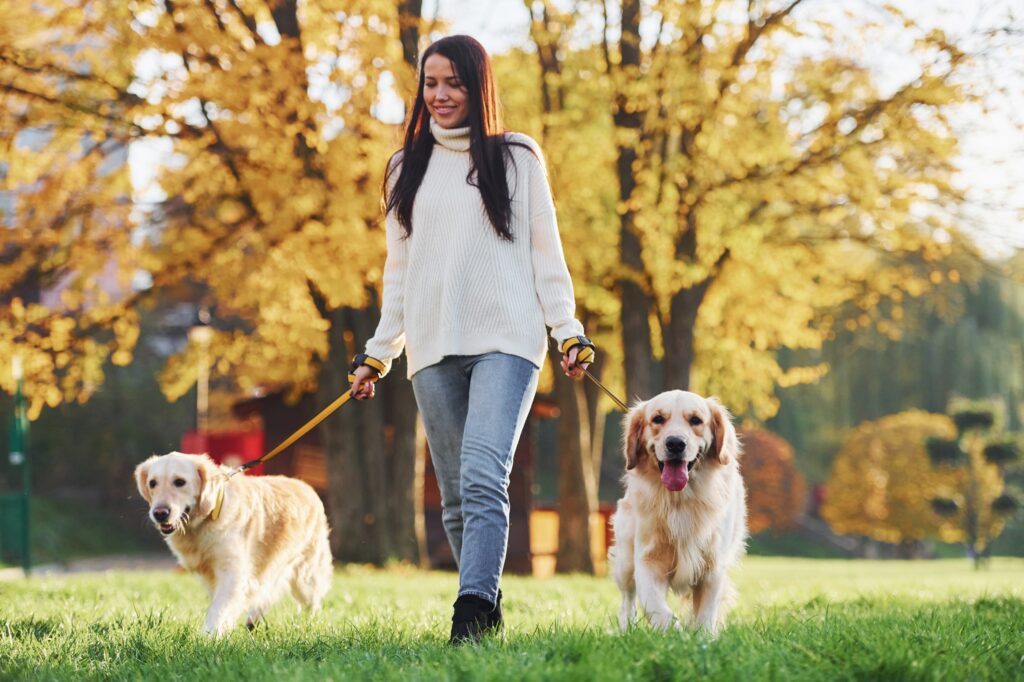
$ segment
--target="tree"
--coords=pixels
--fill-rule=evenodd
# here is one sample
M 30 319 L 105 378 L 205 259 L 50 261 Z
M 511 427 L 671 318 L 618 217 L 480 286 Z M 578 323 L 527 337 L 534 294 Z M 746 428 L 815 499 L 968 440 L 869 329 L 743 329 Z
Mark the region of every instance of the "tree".
M 969 557 L 973 559 L 976 569 L 987 558 L 990 545 L 1000 534 L 1006 521 L 1021 506 L 1016 494 L 1006 489 L 1002 472 L 1020 458 L 1020 448 L 1017 442 L 1001 434 L 1003 412 L 1001 402 L 973 402 L 960 399 L 952 402 L 949 411 L 956 428 L 956 436 L 952 438 L 935 437 L 925 441 L 930 460 L 941 470 L 957 472 L 932 491 L 931 505 L 936 514 L 955 521 L 959 529 L 958 539 L 964 542 Z
M 821 515 L 835 533 L 863 535 L 880 541 L 901 545 L 907 554 L 924 538 L 936 536 L 949 543 L 960 537 L 955 523 L 934 515 L 929 502 L 935 491 L 956 483 L 954 474 L 931 467 L 924 445 L 927 438 L 951 438 L 955 433 L 955 427 L 949 417 L 912 410 L 862 424 L 851 434 L 834 460 Z
M 781 437 L 767 430 L 756 428 L 745 428 L 740 432 L 744 451 L 741 469 L 747 492 L 748 529 L 752 535 L 769 529 L 775 532 L 794 528 L 803 510 L 805 494 L 805 480 L 796 467 L 793 448 Z
M 557 181 L 556 197 L 587 197 L 591 206 L 605 204 L 602 177 L 613 169 L 616 244 L 570 264 L 578 282 L 582 272 L 615 293 L 616 306 L 592 309 L 618 315 L 615 349 L 623 354 L 625 395 L 646 398 L 662 389 L 694 387 L 721 395 L 733 410 L 768 417 L 779 407 L 774 388 L 816 380 L 828 370 L 825 363 L 783 368 L 774 352 L 780 347 L 817 348 L 834 333 L 835 309 L 849 302 L 861 307 L 867 325 L 881 321 L 887 299 L 927 289 L 950 255 L 965 247 L 944 212 L 958 199 L 949 182 L 955 143 L 942 113 L 962 100 L 965 92 L 953 81 L 966 56 L 943 36 L 927 35 L 908 21 L 905 30 L 919 37 L 920 72 L 896 88 L 883 89 L 869 69 L 849 58 L 857 39 L 817 16 L 801 17 L 800 3 L 671 3 L 625 0 L 619 3 L 574 2 L 572 16 L 553 2 L 525 2 L 531 16 L 545 149 L 568 142 L 576 161 L 549 154 L 552 169 L 571 168 Z M 560 204 L 564 239 L 605 243 L 605 220 L 577 220 Z M 563 476 L 588 469 L 574 453 L 588 451 L 575 435 L 589 430 L 566 425 L 560 447 L 568 467 Z M 836 48 L 811 54 L 798 53 L 801 37 L 826 31 Z M 581 538 L 587 504 L 566 497 L 572 508 L 571 536 Z M 582 401 L 557 385 L 565 419 L 582 411 Z M 932 211 L 925 221 L 914 212 L 926 202 Z M 591 157 L 581 164 L 578 150 L 587 150 Z
M 573 276 L 577 300 L 577 314 L 588 333 L 598 345 L 601 358 L 590 370 L 597 376 L 614 376 L 618 350 L 615 319 L 618 303 L 607 284 L 615 260 L 608 257 L 615 248 L 613 224 L 614 202 L 605 189 L 613 185 L 611 148 L 605 144 L 594 144 L 610 135 L 610 120 L 592 117 L 589 104 L 604 93 L 605 86 L 595 79 L 573 80 L 600 60 L 594 50 L 568 50 L 566 43 L 575 17 L 546 2 L 524 4 L 531 15 L 531 37 L 537 49 L 535 56 L 516 51 L 502 61 L 511 62 L 504 70 L 505 82 L 517 85 L 509 101 L 510 121 L 538 134 L 546 156 L 567 260 Z M 558 408 L 558 489 L 559 531 L 556 571 L 566 573 L 580 572 L 593 573 L 595 569 L 592 526 L 598 510 L 600 476 L 607 406 L 599 388 L 590 382 L 569 380 L 557 369 L 561 354 L 553 347 L 549 355 L 553 373 L 552 385 Z M 574 169 L 591 168 L 587 183 L 579 183 Z M 517 82 L 513 64 L 521 80 L 524 73 L 531 75 L 529 84 Z M 522 69 L 528 58 L 534 68 Z
M 831 370 L 817 383 L 779 390 L 780 410 L 767 425 L 791 442 L 800 454 L 800 467 L 811 480 L 824 481 L 828 475 L 828 468 L 846 429 L 866 421 L 914 408 L 941 414 L 955 394 L 970 398 L 997 397 L 1006 404 L 1007 428 L 1019 431 L 1024 413 L 1024 349 L 1019 340 L 1024 337 L 1024 287 L 1019 282 L 1022 262 L 1020 254 L 1016 260 L 988 262 L 984 274 L 966 262 L 942 272 L 942 282 L 917 298 L 908 291 L 900 301 L 892 301 L 889 311 L 873 324 L 860 324 L 863 311 L 852 305 L 835 313 L 836 336 L 825 343 L 821 349 L 779 353 L 782 367 L 826 363 Z M 899 316 L 899 327 L 887 324 L 884 317 Z
M 54 1 L 35 3 L 3 2 L 5 16 L 19 20 L 18 34 L 5 34 L 0 46 L 3 137 L 10 160 L 5 189 L 14 193 L 13 221 L 18 229 L 3 231 L 1 288 L 7 298 L 52 281 L 68 282 L 63 309 L 15 303 L 0 330 L 3 354 L 25 354 L 27 383 L 37 407 L 87 395 L 105 356 L 126 364 L 138 333 L 138 310 L 158 293 L 191 281 L 209 292 L 217 330 L 209 349 L 214 375 L 230 376 L 243 391 L 266 384 L 289 386 L 294 396 L 314 389 L 323 404 L 344 390 L 348 360 L 374 330 L 384 244 L 378 192 L 387 158 L 399 146 L 396 126 L 373 115 L 390 83 L 403 98 L 414 85 L 421 2 L 272 2 L 229 0 L 136 4 Z M 400 365 L 384 399 L 344 410 L 325 424 L 332 520 L 336 555 L 341 559 L 380 563 L 392 557 L 416 560 L 414 402 Z M 169 146 L 172 161 L 154 170 L 162 198 L 147 215 L 132 214 L 125 167 L 110 173 L 110 159 L 129 144 Z M 170 399 L 180 397 L 194 381 L 199 349 L 191 348 L 168 363 L 161 380 Z M 144 271 L 149 286 L 106 300 L 95 284 L 96 274 L 113 264 L 126 280 Z M 19 146 L 14 130 L 41 130 L 33 146 Z
M 778 408 L 772 389 L 819 378 L 826 366 L 781 368 L 774 357 L 775 348 L 816 348 L 833 332 L 824 313 L 847 301 L 860 301 L 870 312 L 883 310 L 876 303 L 906 289 L 929 283 L 929 273 L 951 250 L 942 238 L 956 232 L 944 211 L 956 203 L 957 193 L 950 184 L 956 144 L 943 112 L 967 96 L 955 77 L 968 58 L 955 42 L 938 32 L 923 32 L 904 16 L 894 17 L 914 39 L 920 70 L 895 87 L 883 87 L 869 69 L 852 58 L 858 43 L 879 32 L 865 22 L 862 34 L 817 15 L 797 1 L 664 3 L 622 0 L 616 26 L 605 26 L 605 37 L 618 31 L 618 44 L 607 44 L 618 160 L 621 317 L 628 395 L 649 395 L 667 386 L 719 393 L 732 408 L 769 416 Z M 660 350 L 664 360 L 659 383 L 650 360 Z M 820 50 L 801 51 L 802 41 L 821 37 Z M 918 254 L 921 268 L 908 267 L 904 254 Z M 931 207 L 926 220 L 914 213 L 921 206 Z

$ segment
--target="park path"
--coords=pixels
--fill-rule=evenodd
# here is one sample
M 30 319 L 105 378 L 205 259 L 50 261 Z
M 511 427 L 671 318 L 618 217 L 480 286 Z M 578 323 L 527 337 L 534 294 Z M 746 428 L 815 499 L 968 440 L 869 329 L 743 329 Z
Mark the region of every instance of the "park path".
M 117 555 L 86 558 L 73 560 L 65 563 L 53 563 L 34 566 L 31 571 L 31 577 L 87 573 L 101 573 L 114 570 L 119 571 L 145 571 L 174 570 L 177 566 L 177 561 L 171 556 L 164 554 L 143 554 L 141 555 Z M 13 567 L 0 569 L 0 581 L 22 579 L 24 574 L 21 568 Z

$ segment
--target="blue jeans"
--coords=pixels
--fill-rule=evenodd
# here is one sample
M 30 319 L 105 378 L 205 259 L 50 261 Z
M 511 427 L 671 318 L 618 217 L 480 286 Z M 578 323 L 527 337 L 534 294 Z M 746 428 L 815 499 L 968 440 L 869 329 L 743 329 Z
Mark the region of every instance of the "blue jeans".
M 506 554 L 509 523 L 509 503 L 508 490 L 515 449 L 534 398 L 539 371 L 531 362 L 516 356 L 495 352 L 472 356 L 448 356 L 438 363 L 418 371 L 412 378 L 413 389 L 425 429 L 442 499 L 442 519 L 460 574 L 459 595 L 474 595 L 495 603 Z

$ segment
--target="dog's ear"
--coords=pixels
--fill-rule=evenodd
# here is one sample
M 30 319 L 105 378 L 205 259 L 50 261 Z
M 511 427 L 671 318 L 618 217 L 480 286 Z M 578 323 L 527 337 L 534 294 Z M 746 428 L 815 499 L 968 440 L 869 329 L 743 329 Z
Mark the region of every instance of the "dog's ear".
M 151 502 L 151 496 L 150 489 L 148 485 L 148 478 L 149 466 L 157 456 L 152 456 L 137 466 L 134 472 L 135 480 L 140 494 L 147 502 Z
M 642 439 L 645 426 L 645 403 L 641 402 L 632 407 L 624 419 L 624 454 L 627 470 L 634 469 L 645 452 Z
M 720 464 L 727 465 L 731 460 L 739 455 L 739 441 L 728 410 L 714 397 L 706 399 L 711 413 L 711 427 L 714 441 L 710 452 Z
M 199 491 L 198 495 L 196 517 L 201 518 L 208 516 L 212 512 L 217 500 L 220 488 L 223 484 L 217 473 L 217 466 L 206 454 L 192 456 L 199 479 Z
M 202 518 L 210 515 L 216 503 L 220 484 L 217 474 L 217 466 L 206 454 L 193 456 L 199 481 L 199 489 L 196 516 Z

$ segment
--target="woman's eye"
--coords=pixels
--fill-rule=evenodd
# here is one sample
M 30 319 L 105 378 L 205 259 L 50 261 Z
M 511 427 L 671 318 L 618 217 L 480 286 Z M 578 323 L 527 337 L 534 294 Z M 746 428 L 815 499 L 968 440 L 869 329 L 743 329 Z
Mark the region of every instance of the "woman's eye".
M 156 487 L 157 483 L 155 480 L 155 479 L 149 481 L 149 486 L 151 489 Z
M 651 420 L 655 424 L 663 424 L 665 421 L 665 417 L 661 415 L 657 415 Z
M 702 424 L 703 423 L 701 418 L 697 416 L 694 416 L 689 419 L 689 423 L 694 426 L 698 426 Z
M 187 482 L 183 479 L 178 478 L 180 479 L 175 479 L 173 483 L 174 483 L 175 487 L 183 487 L 186 483 Z

